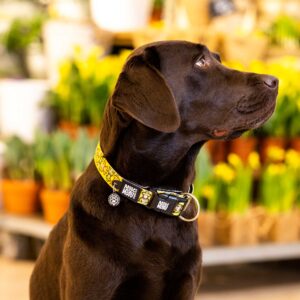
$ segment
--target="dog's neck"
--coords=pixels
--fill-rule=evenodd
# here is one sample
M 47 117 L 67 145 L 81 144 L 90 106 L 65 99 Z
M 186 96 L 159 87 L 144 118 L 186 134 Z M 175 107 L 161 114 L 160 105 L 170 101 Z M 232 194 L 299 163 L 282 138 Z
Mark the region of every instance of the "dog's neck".
M 188 190 L 193 181 L 195 173 L 194 168 L 195 159 L 203 143 L 200 142 L 195 144 L 189 145 L 182 140 L 179 133 L 173 134 L 159 133 L 139 125 L 137 122 L 127 120 L 111 107 L 108 115 L 107 111 L 103 121 L 100 137 L 100 144 L 109 162 L 116 171 L 125 178 L 141 185 L 186 191 Z

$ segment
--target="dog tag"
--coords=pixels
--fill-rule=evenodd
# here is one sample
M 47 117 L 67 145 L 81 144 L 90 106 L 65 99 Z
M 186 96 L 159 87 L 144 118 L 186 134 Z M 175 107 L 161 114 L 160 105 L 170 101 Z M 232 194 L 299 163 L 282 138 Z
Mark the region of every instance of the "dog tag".
M 108 200 L 109 205 L 110 205 L 114 207 L 118 206 L 120 203 L 121 199 L 119 195 L 115 192 L 113 192 L 113 193 L 109 195 Z

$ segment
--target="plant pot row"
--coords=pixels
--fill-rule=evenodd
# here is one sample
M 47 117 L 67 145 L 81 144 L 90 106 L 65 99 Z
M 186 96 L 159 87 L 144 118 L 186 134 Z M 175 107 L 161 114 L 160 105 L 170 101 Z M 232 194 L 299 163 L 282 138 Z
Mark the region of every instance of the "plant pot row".
M 198 222 L 200 244 L 204 247 L 210 247 L 216 245 L 240 246 L 247 245 L 253 245 L 266 242 L 281 243 L 286 243 L 295 242 L 300 240 L 300 211 L 296 209 L 292 211 L 276 214 L 267 213 L 263 208 L 255 208 L 244 214 L 229 213 L 221 212 L 217 213 L 211 212 L 202 212 L 199 217 Z
M 261 161 L 266 162 L 267 152 L 270 147 L 278 147 L 284 149 L 290 148 L 300 152 L 300 137 L 297 137 L 289 139 L 284 137 L 268 137 L 264 138 L 248 137 L 243 137 L 230 141 L 209 141 L 207 144 L 208 151 L 212 154 L 211 155 L 214 164 L 225 160 L 229 153 L 236 153 L 242 160 L 242 161 L 246 162 L 250 153 L 254 151 L 258 151 L 260 153 Z
M 269 214 L 262 208 L 255 208 L 244 214 L 227 213 L 223 212 L 216 213 L 212 212 L 202 212 L 198 220 L 200 243 L 205 247 L 209 247 L 215 245 L 228 245 L 232 246 L 253 245 L 262 242 L 276 242 L 281 243 L 294 242 L 300 239 L 300 211 L 295 209 L 289 212 L 277 214 Z M 39 199 L 40 197 L 44 218 L 48 222 L 54 224 L 61 218 L 66 211 L 69 205 L 69 193 L 64 191 L 43 189 L 34 181 L 1 180 L 1 184 L 3 195 L 3 200 L 4 210 L 9 213 L 24 215 L 30 215 L 36 213 L 39 207 Z
M 99 132 L 99 128 L 96 126 L 92 125 L 86 126 L 82 126 L 66 121 L 61 121 L 59 124 L 59 129 L 68 134 L 72 139 L 76 139 L 78 136 L 80 129 L 85 129 L 90 137 L 93 138 L 98 136 Z
M 38 212 L 41 205 L 44 218 L 47 222 L 54 224 L 61 218 L 66 211 L 69 205 L 69 193 L 65 191 L 45 189 L 40 187 L 34 180 L 1 180 L 0 183 L 3 196 L 3 209 L 8 213 L 23 215 L 31 215 Z

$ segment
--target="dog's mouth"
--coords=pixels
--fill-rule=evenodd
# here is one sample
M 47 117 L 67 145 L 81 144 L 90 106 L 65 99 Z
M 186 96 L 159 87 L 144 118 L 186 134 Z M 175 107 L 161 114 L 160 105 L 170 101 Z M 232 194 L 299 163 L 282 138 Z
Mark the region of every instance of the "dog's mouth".
M 268 96 L 269 95 L 263 94 L 259 96 L 261 97 L 249 97 L 249 99 L 245 96 L 242 97 L 238 102 L 236 106 L 236 111 L 241 114 L 244 115 L 255 113 L 261 110 L 262 107 L 264 107 L 264 104 L 269 102 L 273 100 Z
M 221 128 L 212 130 L 212 135 L 214 139 L 231 139 L 236 138 L 242 135 L 245 131 L 258 128 L 262 126 L 272 115 L 275 109 L 275 100 L 273 101 L 268 100 L 269 104 L 265 107 L 261 108 L 261 102 L 260 105 L 255 104 L 256 107 L 260 107 L 258 109 L 252 110 L 255 107 L 253 106 L 248 107 L 246 116 L 244 112 L 242 114 L 236 106 L 235 110 L 239 115 L 243 114 L 243 124 L 239 126 L 232 126 L 234 127 L 229 129 Z M 239 117 L 238 120 L 242 120 Z
M 261 127 L 272 115 L 275 109 L 275 102 L 267 108 L 264 114 L 263 114 L 259 117 L 248 124 L 249 129 L 255 129 Z

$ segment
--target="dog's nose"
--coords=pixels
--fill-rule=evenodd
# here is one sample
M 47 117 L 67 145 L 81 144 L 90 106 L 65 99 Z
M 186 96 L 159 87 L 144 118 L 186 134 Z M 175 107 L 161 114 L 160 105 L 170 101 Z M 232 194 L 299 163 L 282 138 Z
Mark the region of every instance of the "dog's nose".
M 262 77 L 264 84 L 270 88 L 271 89 L 276 89 L 278 86 L 278 79 L 276 77 L 268 75 L 263 75 Z

